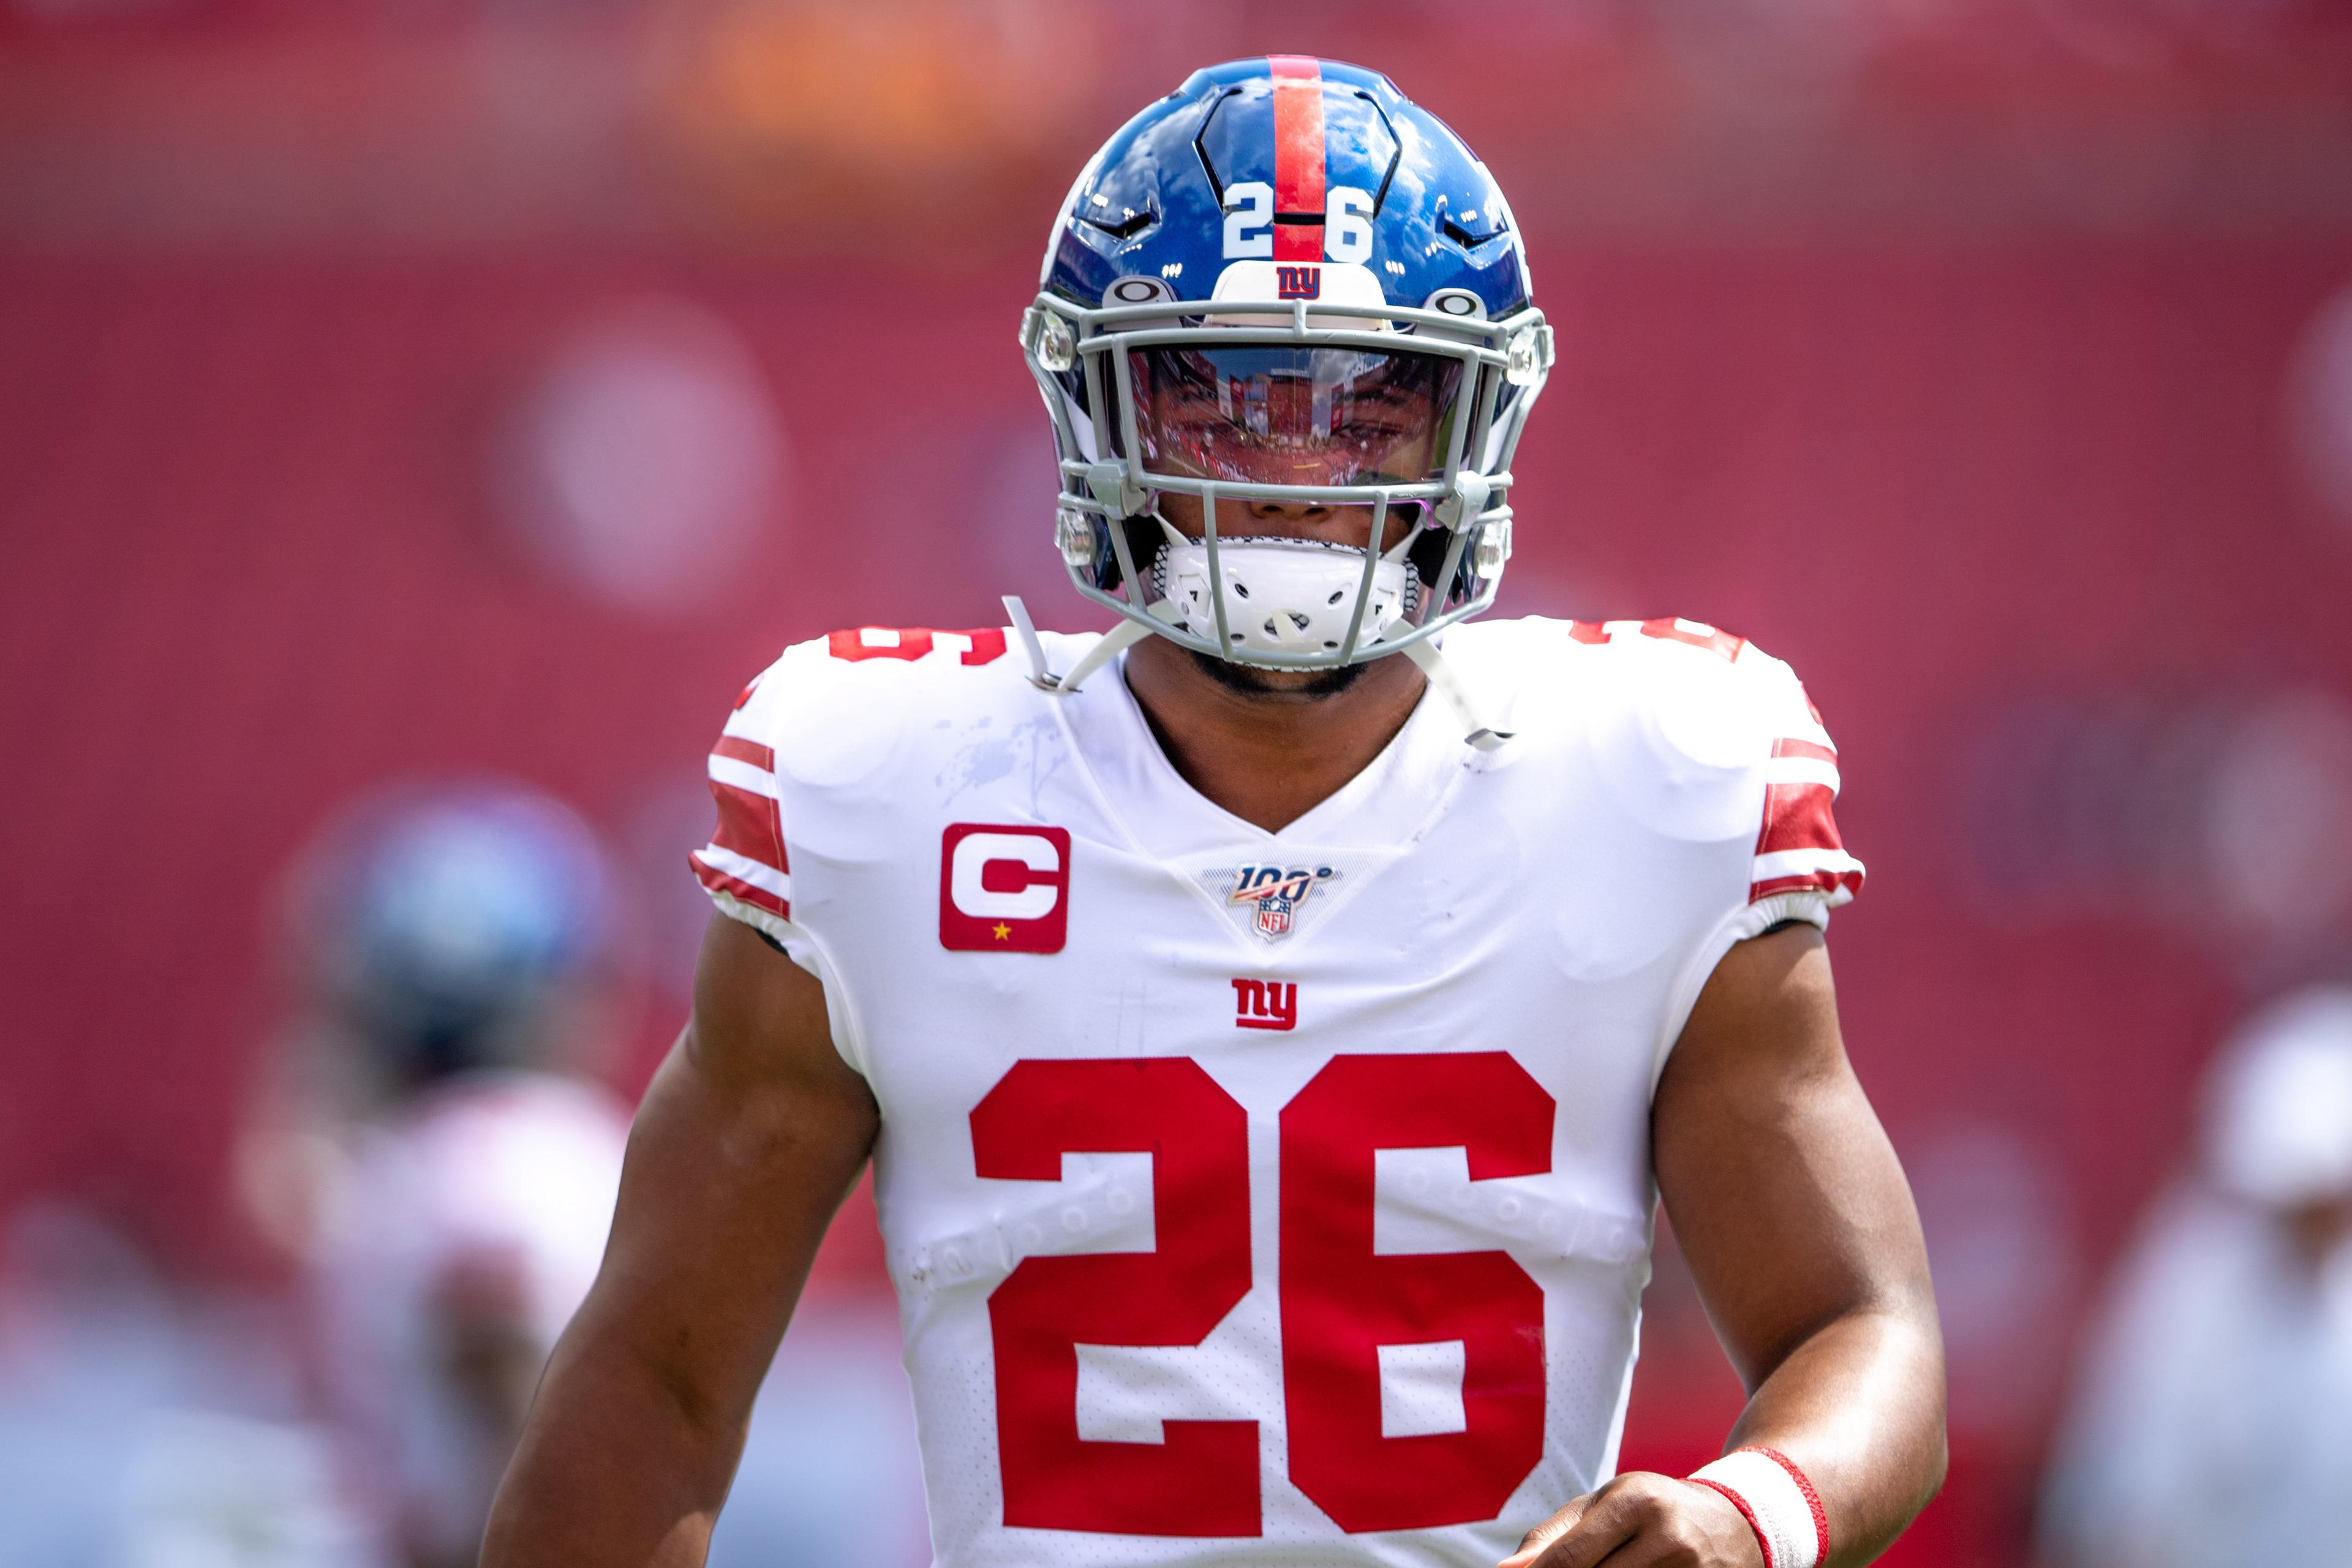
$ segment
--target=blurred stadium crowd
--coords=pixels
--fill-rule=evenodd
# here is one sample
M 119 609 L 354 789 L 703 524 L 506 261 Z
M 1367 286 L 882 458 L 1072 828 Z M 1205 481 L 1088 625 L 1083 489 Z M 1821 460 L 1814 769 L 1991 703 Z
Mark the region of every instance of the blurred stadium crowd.
M 1803 668 L 1847 760 L 1840 815 L 1873 889 L 1835 937 L 1849 1043 L 1918 1193 L 1952 1353 L 1953 1480 L 1890 1563 L 2107 1567 L 2352 1559 L 2352 1005 L 2320 986 L 2352 977 L 2352 11 L 2316 0 L 1534 0 L 1133 6 L 1054 0 L 0 0 L 0 1566 L 460 1563 L 519 1399 L 596 1255 L 628 1101 L 678 1025 L 704 903 L 682 863 L 707 826 L 701 758 L 731 696 L 785 642 L 857 624 L 993 625 L 1008 591 L 1053 625 L 1086 626 L 1050 552 L 1051 448 L 1012 339 L 1048 217 L 1085 150 L 1194 65 L 1279 47 L 1383 68 L 1477 145 L 1513 195 L 1561 359 L 1528 438 L 1510 613 L 1705 617 Z M 717 1561 L 904 1568 L 925 1554 L 892 1312 L 864 1198 L 847 1209 L 770 1388 Z M 1668 1243 L 1653 1289 L 1624 1463 L 1683 1472 L 1714 1452 L 1740 1400 Z M 2250 1495 L 2315 1498 L 2256 1542 L 2130 1542 L 2112 1521 Z

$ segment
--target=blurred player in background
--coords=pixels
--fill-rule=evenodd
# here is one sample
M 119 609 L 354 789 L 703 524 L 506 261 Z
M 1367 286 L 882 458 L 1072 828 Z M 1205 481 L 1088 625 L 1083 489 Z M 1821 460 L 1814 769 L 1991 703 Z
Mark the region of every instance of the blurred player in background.
M 2224 1053 L 2209 1086 L 2206 1135 L 2199 1168 L 2161 1202 L 2119 1276 L 2074 1411 L 2063 1432 L 2042 1514 L 2043 1559 L 2057 1568 L 2340 1568 L 2352 1563 L 2352 987 L 2325 987 L 2292 995 L 2255 1016 Z
M 1064 484 L 1055 537 L 1076 589 L 1120 619 L 1108 636 L 1038 637 L 1016 604 L 1009 630 L 854 629 L 793 648 L 741 694 L 708 764 L 720 826 L 694 865 L 715 902 L 688 1027 L 640 1109 L 611 1249 L 541 1387 L 484 1550 L 488 1568 L 684 1568 L 702 1561 L 759 1384 L 834 1211 L 869 1158 L 914 1380 L 937 1563 L 948 1568 L 1247 1565 L 1851 1568 L 1884 1549 L 1943 1474 L 1941 1352 L 1916 1216 L 1891 1150 L 1843 1056 L 1821 930 L 1862 881 L 1831 820 L 1836 753 L 1791 670 L 1738 638 L 1691 621 L 1460 623 L 1489 606 L 1511 548 L 1510 453 L 1552 356 L 1508 204 L 1468 148 L 1381 76 L 1335 62 L 1276 56 L 1196 72 L 1089 161 L 1057 218 L 1022 340 L 1053 420 Z M 1614 1473 L 1658 1196 L 1751 1397 L 1725 1456 L 1689 1478 Z
M 276 1215 L 274 1226 L 312 1258 L 330 1402 L 387 1536 L 414 1568 L 473 1563 L 485 1515 L 551 1345 L 588 1288 L 605 1244 L 628 1117 L 604 1080 L 624 1026 L 614 866 L 593 831 L 564 805 L 513 784 L 405 786 L 367 798 L 329 827 L 293 875 L 292 911 L 310 1002 L 290 1056 L 312 1079 L 277 1136 L 276 1208 L 315 1201 L 319 1213 Z M 713 1548 L 717 1567 L 764 1568 L 792 1556 L 837 1568 L 914 1568 L 924 1539 L 905 1383 L 890 1323 L 852 1302 L 823 1305 L 798 1326 L 761 1402 L 742 1464 L 744 1498 Z
M 489 1499 L 551 1345 L 591 1282 L 608 1227 L 626 1131 L 626 1108 L 593 1076 L 614 1034 L 604 995 L 614 901 L 610 867 L 591 830 L 561 804 L 512 785 L 457 784 L 402 789 L 368 800 L 331 826 L 295 876 L 295 914 L 314 1001 L 301 1046 L 307 1066 L 334 1082 L 322 1100 L 348 1120 L 326 1131 L 342 1158 L 330 1162 L 313 1251 L 330 1396 L 394 1536 L 415 1568 L 453 1568 L 472 1561 Z

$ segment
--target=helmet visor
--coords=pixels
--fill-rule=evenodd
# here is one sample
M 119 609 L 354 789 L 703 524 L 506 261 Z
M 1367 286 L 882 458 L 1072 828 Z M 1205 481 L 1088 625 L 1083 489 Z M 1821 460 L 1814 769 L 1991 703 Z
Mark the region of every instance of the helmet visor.
M 1164 344 L 1129 351 L 1138 435 L 1144 468 L 1152 473 L 1259 486 L 1359 486 L 1421 483 L 1440 476 L 1463 368 L 1457 358 L 1423 353 L 1293 346 L 1199 347 Z

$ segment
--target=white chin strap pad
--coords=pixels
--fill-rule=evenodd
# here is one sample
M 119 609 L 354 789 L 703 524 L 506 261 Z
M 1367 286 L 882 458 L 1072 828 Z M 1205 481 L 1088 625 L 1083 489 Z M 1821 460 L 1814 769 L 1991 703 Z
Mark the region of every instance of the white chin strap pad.
M 1362 578 L 1366 553 L 1360 547 L 1293 539 L 1221 539 L 1218 550 L 1228 648 L 1244 657 L 1251 652 L 1336 653 L 1344 646 Z M 1172 610 L 1173 625 L 1214 642 L 1217 628 L 1207 547 L 1202 542 L 1164 543 L 1152 566 L 1153 586 Z M 1358 647 L 1367 647 L 1417 607 L 1420 585 L 1413 569 L 1403 560 L 1383 560 L 1374 566 L 1370 597 L 1357 637 Z

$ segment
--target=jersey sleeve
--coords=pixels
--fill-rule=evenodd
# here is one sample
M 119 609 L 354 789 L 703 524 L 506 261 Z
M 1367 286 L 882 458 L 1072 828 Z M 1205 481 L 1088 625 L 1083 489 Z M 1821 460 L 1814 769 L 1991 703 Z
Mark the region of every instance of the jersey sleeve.
M 1826 927 L 1829 911 L 1850 902 L 1863 886 L 1864 866 L 1844 848 L 1832 808 L 1841 784 L 1839 752 L 1792 668 L 1741 637 L 1694 620 L 1671 617 L 1644 621 L 1568 622 L 1567 636 L 1575 643 L 1607 647 L 1632 660 L 1626 679 L 1652 703 L 1650 728 L 1667 734 L 1661 755 L 1671 759 L 1655 784 L 1661 796 L 1673 791 L 1667 776 L 1722 780 L 1740 793 L 1716 796 L 1706 785 L 1700 793 L 1721 805 L 1696 813 L 1727 837 L 1754 822 L 1745 899 L 1726 916 L 1728 939 L 1736 942 L 1791 919 Z
M 1843 846 L 1832 808 L 1841 785 L 1838 752 L 1816 710 L 1790 667 L 1748 645 L 1738 656 L 1753 682 L 1769 752 L 1763 764 L 1765 789 L 1748 892 L 1751 935 L 1789 919 L 1826 926 L 1829 911 L 1850 902 L 1863 887 L 1865 868 Z
M 710 840 L 689 856 L 689 868 L 721 911 L 788 945 L 796 933 L 792 925 L 792 883 L 774 746 L 758 731 L 766 706 L 757 700 L 765 676 L 752 682 L 738 700 L 707 760 L 708 784 L 718 811 Z
M 790 743 L 786 731 L 796 725 L 787 700 L 791 684 L 780 678 L 803 644 L 743 689 L 707 760 L 706 772 L 717 817 L 709 841 L 688 856 L 689 868 L 720 912 L 758 931 L 788 959 L 818 980 L 824 987 L 829 1029 L 836 1052 L 861 1077 L 868 1070 L 848 997 L 819 937 L 794 918 L 786 787 L 777 766 L 779 750 Z

